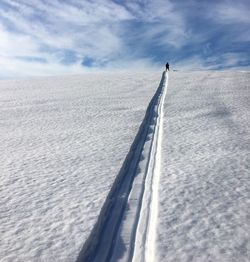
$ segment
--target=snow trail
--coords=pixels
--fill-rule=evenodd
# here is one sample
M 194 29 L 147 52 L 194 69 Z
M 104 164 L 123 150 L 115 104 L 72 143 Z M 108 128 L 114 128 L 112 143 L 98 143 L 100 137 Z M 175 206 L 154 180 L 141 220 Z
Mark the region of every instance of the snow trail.
M 168 77 L 167 73 L 163 72 L 160 84 L 148 107 L 143 121 L 119 174 L 101 211 L 98 221 L 89 238 L 84 245 L 80 253 L 77 261 L 147 261 L 146 256 L 151 262 L 154 257 L 154 247 L 157 213 L 158 186 L 159 182 L 161 154 L 161 146 L 163 111 L 163 104 L 166 93 L 166 85 Z
M 165 97 L 167 93 L 168 79 L 168 73 L 166 80 L 165 78 L 164 86 L 159 108 L 159 115 L 158 120 L 159 122 L 157 126 L 158 128 L 156 138 L 156 151 L 154 156 L 155 160 L 155 166 L 153 172 L 153 179 L 151 187 L 151 192 L 152 198 L 150 202 L 150 206 L 149 213 L 150 216 L 148 224 L 148 229 L 146 243 L 146 247 L 145 256 L 144 260 L 149 261 L 154 261 L 155 257 L 155 253 L 156 233 L 157 220 L 158 212 L 158 198 L 159 186 L 161 170 L 161 161 L 162 147 L 163 131 L 164 105 Z
M 165 79 L 163 83 L 163 89 L 162 94 L 157 105 L 157 113 L 154 120 L 155 130 L 154 135 L 152 139 L 152 148 L 149 154 L 149 167 L 147 173 L 145 184 L 145 190 L 142 202 L 142 206 L 138 223 L 135 244 L 133 259 L 134 262 L 141 261 L 155 261 L 155 244 L 156 232 L 158 209 L 158 196 L 159 184 L 161 160 L 161 146 L 162 142 L 163 122 L 163 105 L 167 91 L 168 75 L 167 73 Z

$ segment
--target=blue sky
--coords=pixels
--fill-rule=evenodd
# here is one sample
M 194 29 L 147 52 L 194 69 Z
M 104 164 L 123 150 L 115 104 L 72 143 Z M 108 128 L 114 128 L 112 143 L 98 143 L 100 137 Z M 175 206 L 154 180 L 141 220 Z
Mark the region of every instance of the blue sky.
M 163 68 L 167 60 L 173 68 L 181 70 L 204 69 L 250 69 L 250 1 L 246 0 L 233 1 L 229 0 L 131 0 L 31 0 L 0 0 L 0 78 L 81 73 L 83 72 L 98 71 L 157 69 Z

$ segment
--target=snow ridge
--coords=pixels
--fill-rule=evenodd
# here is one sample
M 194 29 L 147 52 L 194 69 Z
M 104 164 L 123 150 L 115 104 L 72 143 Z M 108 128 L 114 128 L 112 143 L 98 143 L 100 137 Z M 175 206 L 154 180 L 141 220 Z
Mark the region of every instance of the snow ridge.
M 159 172 L 162 125 L 163 102 L 166 92 L 166 80 L 168 76 L 166 72 L 163 72 L 159 86 L 148 107 L 143 121 L 127 156 L 101 211 L 97 222 L 88 239 L 85 243 L 78 257 L 77 262 L 84 261 L 134 261 L 145 261 L 145 254 L 149 254 L 150 260 L 154 256 L 153 250 L 146 248 L 154 242 L 155 234 L 155 220 L 157 217 L 157 200 L 159 177 Z M 151 234 L 149 238 L 146 235 Z

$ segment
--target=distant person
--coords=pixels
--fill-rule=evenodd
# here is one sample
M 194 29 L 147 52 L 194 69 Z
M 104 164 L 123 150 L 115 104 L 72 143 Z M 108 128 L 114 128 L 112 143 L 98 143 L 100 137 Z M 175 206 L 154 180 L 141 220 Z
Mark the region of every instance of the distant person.
M 166 71 L 169 71 L 169 63 L 167 61 L 166 66 Z

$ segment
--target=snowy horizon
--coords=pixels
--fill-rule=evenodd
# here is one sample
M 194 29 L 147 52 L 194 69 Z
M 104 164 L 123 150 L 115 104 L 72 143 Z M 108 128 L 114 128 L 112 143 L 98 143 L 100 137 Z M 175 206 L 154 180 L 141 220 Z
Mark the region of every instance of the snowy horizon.
M 34 76 L 42 76 L 104 71 L 162 69 L 167 60 L 173 68 L 179 70 L 189 70 L 196 69 L 205 70 L 244 69 L 249 70 L 250 66 L 249 56 L 250 52 L 249 37 L 250 20 L 249 15 L 250 5 L 248 1 L 242 0 L 235 2 L 231 0 L 214 1 L 176 1 L 166 0 L 134 1 L 106 0 L 86 1 L 74 0 L 52 1 L 44 0 L 40 1 L 28 0 L 0 0 L 0 79 L 7 78 L 16 78 Z

